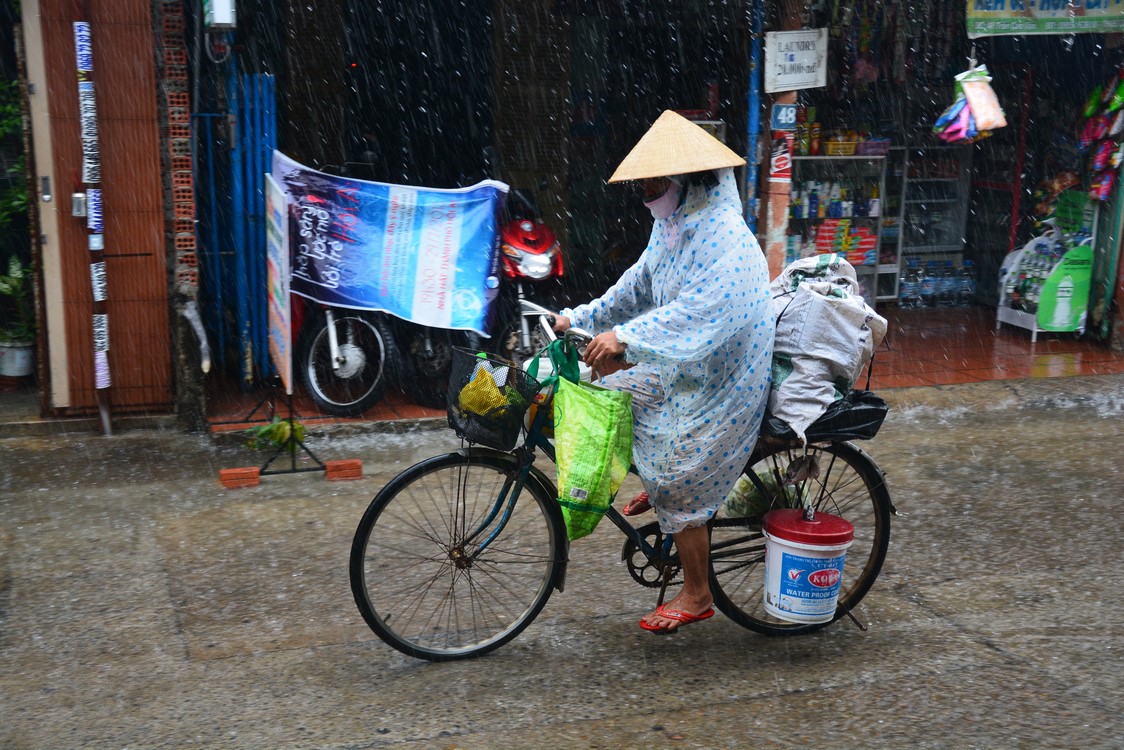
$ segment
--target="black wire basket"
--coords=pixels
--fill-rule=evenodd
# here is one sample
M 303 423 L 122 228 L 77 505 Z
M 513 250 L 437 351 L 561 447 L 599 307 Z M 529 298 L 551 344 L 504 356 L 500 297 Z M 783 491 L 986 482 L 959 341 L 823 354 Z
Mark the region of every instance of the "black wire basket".
M 523 424 L 523 417 L 540 386 L 539 382 L 515 365 L 498 358 L 455 346 L 453 353 L 448 395 L 448 423 L 457 434 L 466 441 L 505 451 L 511 450 L 517 444 Z

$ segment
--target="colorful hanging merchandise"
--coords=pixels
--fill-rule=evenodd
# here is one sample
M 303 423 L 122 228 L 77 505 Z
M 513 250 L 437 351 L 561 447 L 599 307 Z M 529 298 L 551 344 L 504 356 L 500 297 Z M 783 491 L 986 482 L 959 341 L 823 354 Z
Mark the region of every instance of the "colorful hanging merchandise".
M 956 100 L 936 121 L 933 130 L 938 137 L 947 142 L 957 144 L 973 143 L 991 135 L 992 131 L 1007 126 L 1005 115 L 990 84 L 991 78 L 985 65 L 979 65 L 956 76 L 955 90 Z
M 1091 176 L 1089 194 L 1093 200 L 1105 201 L 1111 193 L 1117 179 L 1124 156 L 1124 146 L 1120 142 L 1124 132 L 1124 69 L 1116 73 L 1107 86 L 1098 86 L 1092 93 L 1085 107 L 1084 114 L 1086 119 L 1079 138 L 1079 149 L 1087 158 L 1088 172 Z

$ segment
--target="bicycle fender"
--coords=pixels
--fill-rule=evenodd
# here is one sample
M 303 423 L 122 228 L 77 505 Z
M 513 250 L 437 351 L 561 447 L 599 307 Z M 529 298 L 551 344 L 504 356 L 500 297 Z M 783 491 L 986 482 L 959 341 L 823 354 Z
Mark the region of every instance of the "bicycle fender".
M 481 446 L 465 446 L 455 452 L 466 457 L 485 455 L 495 457 L 508 462 L 514 465 L 518 465 L 518 460 L 513 454 Z M 546 497 L 558 498 L 557 488 L 547 475 L 540 468 L 531 464 L 527 482 L 534 482 Z M 562 558 L 559 571 L 554 586 L 558 592 L 563 593 L 568 566 L 570 543 L 567 536 L 562 534 Z M 560 507 L 555 503 L 549 507 L 549 512 L 557 518 L 558 522 L 564 526 Z

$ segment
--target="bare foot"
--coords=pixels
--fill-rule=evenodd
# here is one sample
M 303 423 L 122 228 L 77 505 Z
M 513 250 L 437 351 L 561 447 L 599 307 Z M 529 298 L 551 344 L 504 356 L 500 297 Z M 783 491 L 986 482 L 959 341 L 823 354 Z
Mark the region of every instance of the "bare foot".
M 648 630 L 666 633 L 673 632 L 683 625 L 692 623 L 707 618 L 713 614 L 713 597 L 708 594 L 706 597 L 690 597 L 681 592 L 674 597 L 644 617 L 641 621 L 642 627 Z M 667 616 L 671 612 L 678 613 L 675 617 Z

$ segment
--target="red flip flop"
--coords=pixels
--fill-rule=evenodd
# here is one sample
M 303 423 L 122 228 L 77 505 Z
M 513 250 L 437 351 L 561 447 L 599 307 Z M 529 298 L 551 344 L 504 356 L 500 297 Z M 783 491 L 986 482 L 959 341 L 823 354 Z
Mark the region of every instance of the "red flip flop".
M 629 503 L 621 511 L 624 516 L 637 516 L 650 510 L 649 496 L 647 492 L 641 492 Z
M 642 629 L 655 633 L 664 634 L 675 632 L 684 626 L 711 618 L 714 614 L 713 607 L 709 608 L 701 614 L 695 615 L 679 610 L 667 609 L 664 604 L 656 608 L 656 613 L 666 618 L 677 621 L 681 623 L 676 629 L 668 629 L 651 625 L 644 620 L 639 621 L 639 624 Z

